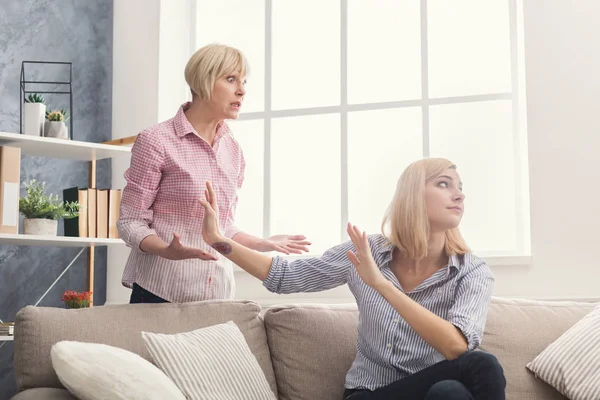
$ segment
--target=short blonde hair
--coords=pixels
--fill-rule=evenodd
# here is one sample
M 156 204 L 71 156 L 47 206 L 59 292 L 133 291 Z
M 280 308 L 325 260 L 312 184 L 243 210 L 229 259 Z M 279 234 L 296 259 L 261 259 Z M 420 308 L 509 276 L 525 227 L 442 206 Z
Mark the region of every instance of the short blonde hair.
M 387 210 L 382 223 L 382 234 L 401 251 L 404 256 L 413 259 L 421 259 L 427 256 L 430 228 L 424 193 L 426 183 L 441 175 L 447 168 L 457 168 L 451 161 L 441 158 L 426 158 L 410 164 L 399 178 L 394 196 Z M 445 251 L 447 255 L 462 255 L 470 251 L 457 227 L 446 231 Z
M 232 73 L 239 73 L 242 77 L 246 76 L 249 68 L 246 58 L 241 51 L 235 48 L 220 44 L 210 44 L 201 48 L 194 53 L 189 60 L 185 68 L 185 79 L 193 94 L 204 100 L 210 99 L 215 82 L 219 78 Z

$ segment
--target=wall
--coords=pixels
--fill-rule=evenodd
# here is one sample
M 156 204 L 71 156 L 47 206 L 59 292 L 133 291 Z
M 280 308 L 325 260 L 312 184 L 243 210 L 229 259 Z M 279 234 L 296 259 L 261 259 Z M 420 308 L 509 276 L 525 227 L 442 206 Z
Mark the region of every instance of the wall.
M 113 0 L 82 1 L 76 0 L 50 0 L 1 1 L 0 14 L 0 131 L 19 132 L 19 84 L 21 61 L 29 60 L 73 61 L 74 139 L 96 142 L 110 140 L 112 89 L 112 24 Z M 37 302 L 47 289 L 74 258 L 81 249 L 0 245 L 0 319 L 11 322 L 20 308 Z M 76 185 L 86 187 L 88 183 L 88 163 L 37 157 L 23 157 L 21 165 L 21 182 L 34 178 L 39 181 L 45 181 L 49 192 L 62 195 L 62 189 Z M 66 289 L 85 290 L 87 249 L 41 301 L 38 305 L 62 307 L 60 296 Z M 13 342 L 0 342 L 0 399 L 10 398 L 16 390 L 13 373 Z M 99 305 L 105 303 L 106 283 L 106 248 L 96 248 L 95 303 Z M 111 167 L 109 161 L 98 164 L 97 187 L 109 187 L 111 182 Z M 69 105 L 60 103 L 61 97 L 46 96 L 56 107 Z M 50 69 L 39 71 L 38 78 L 51 79 Z M 58 230 L 62 233 L 62 222 Z
M 531 229 L 532 259 L 526 263 L 512 264 L 505 259 L 491 266 L 497 278 L 494 294 L 500 296 L 548 299 L 567 298 L 600 298 L 596 283 L 600 275 L 599 268 L 595 264 L 596 234 L 600 221 L 597 205 L 600 192 L 596 184 L 599 175 L 596 160 L 600 148 L 599 121 L 595 119 L 596 111 L 595 100 L 600 97 L 600 81 L 594 79 L 600 69 L 600 45 L 592 40 L 599 32 L 593 16 L 600 12 L 600 3 L 590 0 L 577 2 L 577 6 L 558 0 L 528 0 L 523 3 L 527 106 L 528 154 L 530 175 Z M 353 300 L 349 291 L 344 287 L 321 293 L 279 296 L 268 293 L 257 280 L 244 272 L 237 271 L 237 297 L 254 299 L 265 305 L 282 302 L 345 302 Z M 129 292 L 120 287 L 120 276 L 125 258 L 115 260 L 115 280 L 110 280 L 108 301 L 112 303 L 127 302 Z M 113 167 L 113 180 L 123 175 Z M 159 51 L 161 64 L 168 53 Z M 159 43 L 160 32 L 153 36 L 154 43 Z M 160 22 L 164 24 L 165 15 L 161 13 Z M 154 97 L 156 92 L 143 91 Z M 173 76 L 177 77 L 177 70 L 173 69 Z
M 115 3 L 114 12 L 113 94 L 113 139 L 136 135 L 143 129 L 173 116 L 177 111 L 178 105 L 188 100 L 183 71 L 190 51 L 188 15 L 191 0 L 129 0 Z M 120 284 L 125 263 L 129 253 L 129 248 L 122 246 L 111 246 L 108 251 L 108 263 L 111 267 L 107 270 L 107 304 L 128 303 L 131 291 Z M 129 164 L 129 159 L 112 159 L 112 180 L 114 187 L 123 188 L 125 184 L 123 175 Z M 131 102 L 131 93 L 135 93 L 136 101 Z
M 496 293 L 509 296 L 544 298 L 600 298 L 598 286 L 600 275 L 597 259 L 600 190 L 597 184 L 599 178 L 600 126 L 597 109 L 600 96 L 600 81 L 597 77 L 600 70 L 600 43 L 595 39 L 600 32 L 595 16 L 600 13 L 600 3 L 594 0 L 579 1 L 575 3 L 558 0 L 526 0 L 524 4 L 525 48 L 530 175 L 531 222 L 533 265 L 526 268 L 499 267 L 495 269 L 497 280 Z

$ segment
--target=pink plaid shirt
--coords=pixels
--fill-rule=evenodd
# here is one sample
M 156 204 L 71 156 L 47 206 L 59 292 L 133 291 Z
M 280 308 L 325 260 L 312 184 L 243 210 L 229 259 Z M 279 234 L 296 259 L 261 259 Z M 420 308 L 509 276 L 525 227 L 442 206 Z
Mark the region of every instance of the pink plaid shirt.
M 131 249 L 125 268 L 122 280 L 124 286 L 131 288 L 134 283 L 171 302 L 184 302 L 233 298 L 235 289 L 232 263 L 215 251 L 203 241 L 201 233 L 204 210 L 198 199 L 203 199 L 207 179 L 213 184 L 220 210 L 219 222 L 221 231 L 230 239 L 239 231 L 233 223 L 238 199 L 237 192 L 243 183 L 245 163 L 242 151 L 225 123 L 218 125 L 213 147 L 196 133 L 184 113 L 189 106 L 188 102 L 180 108 L 175 117 L 140 132 L 132 148 L 130 166 L 125 173 L 126 185 L 123 190 L 118 225 L 119 235 Z M 183 245 L 200 248 L 219 257 L 218 261 L 206 261 L 198 259 L 170 260 L 139 250 L 140 242 L 147 236 L 155 234 L 167 243 L 171 242 L 174 232 L 180 234 Z

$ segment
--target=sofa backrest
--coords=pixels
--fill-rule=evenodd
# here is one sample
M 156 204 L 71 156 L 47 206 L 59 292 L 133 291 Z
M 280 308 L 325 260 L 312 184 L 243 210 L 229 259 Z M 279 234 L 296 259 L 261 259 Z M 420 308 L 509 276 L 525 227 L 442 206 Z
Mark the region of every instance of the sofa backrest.
M 256 357 L 272 389 L 276 393 L 276 386 L 260 307 L 257 303 L 249 301 L 207 301 L 181 304 L 132 304 L 95 307 L 88 309 L 65 309 L 27 306 L 18 312 L 15 322 L 14 365 L 18 391 L 38 387 L 62 387 L 52 367 L 50 356 L 51 345 L 61 340 L 71 340 L 107 344 L 128 350 L 138 354 L 148 360 L 151 358 L 142 340 L 141 331 L 164 333 L 174 333 L 190 331 L 212 325 L 233 321 L 241 330 L 252 352 Z
M 301 400 L 305 399 L 340 400 L 343 396 L 345 376 L 355 357 L 357 336 L 358 316 L 356 305 L 282 305 L 269 308 L 264 312 L 264 321 L 279 393 L 279 400 Z
M 497 356 L 504 369 L 507 385 L 507 399 L 516 400 L 540 399 L 547 400 L 561 400 L 565 398 L 556 390 L 535 377 L 533 373 L 526 369 L 526 365 L 551 343 L 557 339 L 568 329 L 587 314 L 592 311 L 597 303 L 562 301 L 511 300 L 500 298 L 494 298 L 489 309 L 484 337 L 482 342 L 481 349 L 492 353 Z
M 358 315 L 356 305 L 325 306 L 319 305 L 285 305 L 268 308 L 263 315 L 279 392 L 280 400 L 337 400 L 342 398 L 346 372 L 350 367 L 355 356 Z M 481 349 L 495 354 L 503 366 L 507 382 L 506 398 L 510 400 L 557 400 L 563 398 L 556 390 L 535 377 L 526 368 L 526 364 L 537 356 L 543 349 L 594 308 L 594 303 L 562 302 L 546 302 L 492 298 Z

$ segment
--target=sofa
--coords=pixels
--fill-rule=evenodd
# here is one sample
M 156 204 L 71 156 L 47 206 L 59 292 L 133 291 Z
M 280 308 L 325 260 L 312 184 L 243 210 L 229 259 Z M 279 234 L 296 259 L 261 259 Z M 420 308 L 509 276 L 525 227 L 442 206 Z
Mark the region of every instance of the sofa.
M 15 321 L 14 366 L 18 392 L 12 400 L 71 400 L 75 399 L 61 384 L 52 366 L 50 351 L 53 344 L 62 340 L 102 343 L 128 350 L 152 361 L 141 337 L 141 331 L 168 333 L 186 332 L 204 327 L 232 321 L 238 326 L 257 360 L 271 388 L 280 400 L 338 400 L 342 398 L 345 374 L 354 359 L 358 317 L 357 305 L 286 304 L 264 308 L 252 301 L 233 300 L 229 301 L 210 301 L 180 304 L 147 304 L 100 306 L 87 309 L 64 309 L 27 306 L 19 311 Z M 481 349 L 495 354 L 504 368 L 507 384 L 507 400 L 552 400 L 565 399 L 560 393 L 534 376 L 526 367 L 539 353 L 597 305 L 592 302 L 513 300 L 502 298 L 493 298 L 489 309 L 487 322 Z

